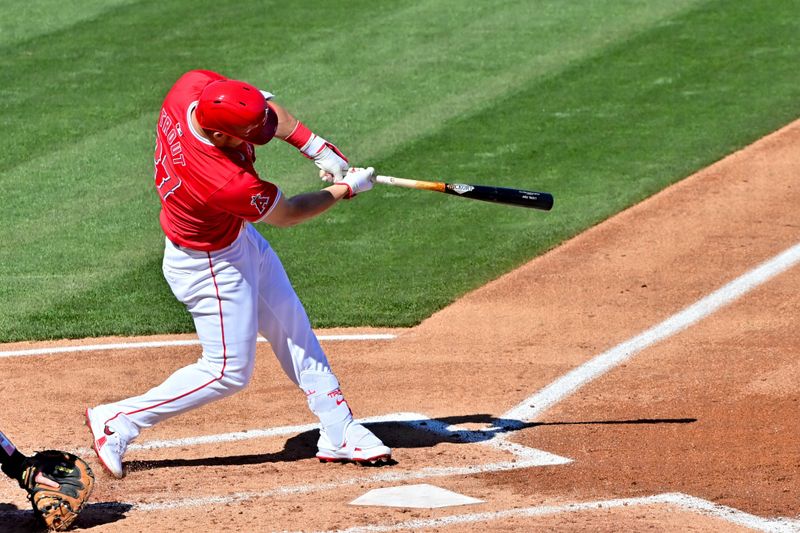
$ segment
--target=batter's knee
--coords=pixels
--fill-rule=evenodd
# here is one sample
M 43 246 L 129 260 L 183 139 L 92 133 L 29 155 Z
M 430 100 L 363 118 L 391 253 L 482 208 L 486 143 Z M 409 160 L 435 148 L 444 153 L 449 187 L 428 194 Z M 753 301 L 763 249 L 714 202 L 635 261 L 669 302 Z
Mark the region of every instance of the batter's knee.
M 216 376 L 216 386 L 224 396 L 231 395 L 245 388 L 249 383 L 253 374 L 254 366 L 253 359 L 251 359 L 241 362 L 236 360 L 228 361 L 222 364 L 210 364 L 206 360 L 207 371 L 211 374 Z
M 238 368 L 233 367 L 224 369 L 220 380 L 220 384 L 230 391 L 231 394 L 239 391 L 245 388 L 249 383 L 252 377 L 253 371 L 253 366 L 249 364 L 249 366 Z

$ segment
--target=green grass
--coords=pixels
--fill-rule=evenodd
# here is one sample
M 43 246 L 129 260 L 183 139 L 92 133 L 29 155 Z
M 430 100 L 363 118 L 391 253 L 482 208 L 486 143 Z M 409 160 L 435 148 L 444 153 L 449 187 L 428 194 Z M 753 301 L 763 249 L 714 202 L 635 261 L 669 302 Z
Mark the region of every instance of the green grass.
M 467 201 L 437 194 L 380 187 L 305 224 L 290 229 L 260 228 L 280 255 L 315 325 L 411 326 L 462 295 L 659 190 L 800 116 L 800 25 L 795 18 L 800 2 L 618 1 L 392 2 L 327 2 L 310 9 L 277 2 L 243 3 L 221 9 L 219 2 L 13 2 L 0 5 L 0 125 L 7 139 L 0 157 L 0 226 L 0 342 L 29 339 L 192 331 L 191 321 L 160 275 L 163 238 L 157 223 L 158 203 L 152 184 L 153 130 L 160 102 L 173 81 L 186 69 L 209 68 L 262 85 L 320 134 L 334 140 L 357 165 L 369 164 L 392 176 L 515 186 L 553 192 L 557 205 L 548 213 Z M 276 141 L 259 151 L 258 169 L 290 195 L 319 187 L 314 167 L 291 147 Z

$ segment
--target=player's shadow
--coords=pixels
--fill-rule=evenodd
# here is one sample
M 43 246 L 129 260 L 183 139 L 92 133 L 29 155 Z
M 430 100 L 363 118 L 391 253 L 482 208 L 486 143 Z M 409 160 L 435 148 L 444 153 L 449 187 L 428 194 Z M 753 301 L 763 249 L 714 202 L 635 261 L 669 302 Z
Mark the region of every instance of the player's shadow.
M 132 509 L 132 505 L 127 503 L 113 502 L 92 502 L 90 501 L 81 512 L 76 522 L 76 526 L 86 529 L 109 524 L 122 520 L 126 518 L 125 514 Z
M 24 510 L 19 509 L 16 505 L 8 503 L 0 503 L 0 531 L 12 533 L 37 531 L 42 530 L 30 509 Z
M 489 441 L 502 434 L 515 432 L 523 429 L 541 426 L 566 425 L 640 425 L 663 424 L 686 424 L 696 422 L 695 418 L 648 418 L 624 420 L 568 421 L 544 422 L 524 422 L 499 418 L 486 414 L 476 414 L 428 419 L 377 422 L 364 424 L 387 445 L 396 450 L 418 448 L 430 448 L 442 443 L 465 444 Z M 210 466 L 236 466 L 299 461 L 313 458 L 317 450 L 316 444 L 319 434 L 317 429 L 298 434 L 287 439 L 283 449 L 277 452 L 241 455 L 203 457 L 189 459 L 135 460 L 124 463 L 129 472 L 164 468 Z M 389 466 L 397 463 L 393 460 L 387 463 L 380 463 L 374 466 Z
M 565 421 L 545 422 L 528 422 L 499 418 L 486 414 L 462 415 L 435 419 L 400 422 L 388 422 L 377 424 L 365 424 L 388 445 L 397 449 L 426 448 L 442 443 L 465 444 L 489 441 L 501 435 L 541 426 L 570 425 L 641 425 L 664 424 L 687 424 L 696 422 L 696 418 L 650 418 L 618 420 Z
M 125 519 L 125 514 L 133 507 L 129 504 L 110 502 L 90 503 L 82 510 L 72 528 L 88 529 L 113 523 Z M 7 533 L 22 533 L 43 532 L 47 530 L 36 517 L 31 509 L 18 509 L 15 505 L 3 503 L 0 506 L 0 532 Z
M 317 450 L 316 443 L 319 434 L 317 430 L 312 430 L 301 433 L 286 440 L 283 450 L 277 452 L 241 455 L 204 457 L 189 459 L 135 460 L 125 462 L 125 467 L 128 472 L 166 468 L 206 466 L 236 466 L 299 461 L 314 457 Z

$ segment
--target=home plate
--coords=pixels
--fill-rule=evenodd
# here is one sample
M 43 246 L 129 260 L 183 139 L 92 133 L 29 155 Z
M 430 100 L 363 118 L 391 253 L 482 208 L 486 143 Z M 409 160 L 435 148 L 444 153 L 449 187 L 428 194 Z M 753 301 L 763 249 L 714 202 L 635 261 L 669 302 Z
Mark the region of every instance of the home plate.
M 394 487 L 390 487 L 371 490 L 351 502 L 350 505 L 419 508 L 435 508 L 482 503 L 484 501 L 459 494 L 442 488 L 427 484 L 416 484 Z

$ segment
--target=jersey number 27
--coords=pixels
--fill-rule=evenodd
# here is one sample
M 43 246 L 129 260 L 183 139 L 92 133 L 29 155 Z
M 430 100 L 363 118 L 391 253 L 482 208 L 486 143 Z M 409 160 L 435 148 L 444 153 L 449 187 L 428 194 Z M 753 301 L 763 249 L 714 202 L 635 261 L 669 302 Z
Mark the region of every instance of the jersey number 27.
M 155 185 L 163 201 L 165 201 L 171 195 L 181 186 L 182 182 L 179 178 L 177 180 L 170 175 L 164 163 L 167 156 L 163 149 L 160 139 L 156 140 L 156 148 L 154 160 L 155 168 Z

